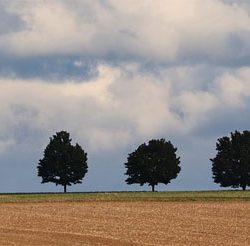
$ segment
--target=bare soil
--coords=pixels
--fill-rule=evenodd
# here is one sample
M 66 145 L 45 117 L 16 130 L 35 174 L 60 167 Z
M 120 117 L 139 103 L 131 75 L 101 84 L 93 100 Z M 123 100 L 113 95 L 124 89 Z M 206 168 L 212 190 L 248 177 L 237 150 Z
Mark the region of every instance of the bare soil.
M 250 202 L 237 201 L 223 202 L 106 202 L 58 202 L 36 203 L 0 203 L 0 245 L 117 245 L 234 245 L 250 245 Z

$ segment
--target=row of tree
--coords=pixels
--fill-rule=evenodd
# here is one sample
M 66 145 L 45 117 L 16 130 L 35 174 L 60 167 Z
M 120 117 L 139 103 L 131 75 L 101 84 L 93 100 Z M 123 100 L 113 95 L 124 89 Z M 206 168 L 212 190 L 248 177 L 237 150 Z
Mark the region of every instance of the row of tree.
M 164 139 L 154 139 L 146 143 L 141 144 L 136 150 L 128 155 L 125 165 L 127 178 L 126 181 L 127 184 L 138 184 L 142 185 L 147 184 L 152 187 L 152 191 L 155 191 L 155 186 L 161 183 L 166 184 L 170 183 L 172 179 L 176 178 L 181 169 L 180 164 L 180 158 L 176 154 L 177 148 L 173 146 L 171 142 Z M 69 132 L 61 131 L 51 137 L 49 143 L 45 149 L 43 159 L 39 159 L 38 170 L 38 174 L 42 179 L 42 183 L 51 182 L 64 187 L 64 192 L 67 192 L 67 187 L 81 182 L 88 170 L 87 159 L 87 154 L 79 144 L 72 145 Z M 216 145 L 217 155 L 212 160 L 212 170 L 214 182 L 219 184 L 223 187 L 231 187 L 236 188 L 241 187 L 244 191 L 250 184 L 250 132 L 246 131 L 240 132 L 236 131 L 231 133 L 230 137 L 223 137 L 218 139 Z

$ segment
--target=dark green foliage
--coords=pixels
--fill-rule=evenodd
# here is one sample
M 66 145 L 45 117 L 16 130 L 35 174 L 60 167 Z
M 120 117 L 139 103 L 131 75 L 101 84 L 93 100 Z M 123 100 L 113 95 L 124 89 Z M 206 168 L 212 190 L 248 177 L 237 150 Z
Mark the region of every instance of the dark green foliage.
M 81 183 L 84 177 L 88 170 L 87 161 L 87 155 L 81 147 L 81 146 L 77 144 L 74 147 L 71 143 L 70 134 L 65 131 L 61 131 L 56 133 L 50 140 L 49 144 L 47 146 L 44 151 L 44 155 L 43 159 L 39 160 L 38 169 L 38 176 L 42 177 L 42 183 L 51 182 L 55 183 L 56 185 L 60 185 L 64 186 L 64 192 L 66 192 L 66 187 L 74 184 Z
M 213 177 L 215 183 L 219 183 L 223 187 L 230 187 L 236 188 L 241 187 L 244 191 L 250 184 L 250 131 L 244 131 L 241 133 L 236 131 L 231 133 L 231 138 L 227 137 L 223 137 L 218 139 L 216 146 L 217 154 L 215 158 L 211 159 L 212 163 L 212 167 Z
M 170 183 L 170 180 L 176 178 L 181 169 L 179 165 L 180 163 L 180 158 L 176 156 L 176 152 L 177 148 L 172 145 L 170 141 L 166 142 L 163 138 L 159 140 L 152 140 L 147 144 L 143 144 L 138 147 L 133 153 L 129 154 L 125 166 L 127 170 L 125 174 L 129 176 L 126 180 L 126 184 L 132 184 L 137 183 L 141 185 L 148 183 L 152 187 L 152 191 L 154 191 L 154 187 L 159 183 L 167 184 Z

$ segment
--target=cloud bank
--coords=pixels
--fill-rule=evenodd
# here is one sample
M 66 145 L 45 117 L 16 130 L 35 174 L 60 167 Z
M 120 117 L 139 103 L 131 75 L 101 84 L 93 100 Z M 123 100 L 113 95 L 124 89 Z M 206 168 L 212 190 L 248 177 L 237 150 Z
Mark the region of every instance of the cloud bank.
M 206 60 L 220 63 L 229 61 L 230 59 L 244 61 L 249 57 L 249 42 L 250 20 L 249 13 L 245 7 L 246 4 L 235 1 L 230 4 L 217 0 L 204 0 L 202 4 L 197 0 L 182 1 L 178 0 L 170 0 L 163 2 L 159 0 L 151 1 L 147 0 L 125 1 L 108 0 L 104 1 L 77 0 L 71 1 L 56 0 L 54 1 L 23 1 L 3 2 L 4 11 L 8 13 L 7 24 L 16 23 L 19 18 L 19 29 L 2 31 L 0 38 L 0 50 L 8 55 L 23 57 L 41 55 L 69 55 L 76 54 L 101 59 L 114 58 L 121 59 L 152 60 L 158 62 L 179 62 L 184 60 L 196 62 L 200 60 Z
M 4 79 L 0 80 L 1 116 L 1 128 L 3 133 L 8 133 L 8 139 L 13 139 L 19 135 L 16 131 L 23 131 L 22 127 L 33 130 L 45 132 L 62 128 L 70 130 L 82 137 L 91 149 L 106 149 L 115 148 L 120 145 L 129 144 L 134 138 L 141 139 L 162 134 L 167 135 L 171 133 L 182 134 L 192 134 L 195 129 L 205 123 L 207 124 L 213 119 L 213 115 L 222 113 L 226 111 L 235 111 L 247 109 L 250 95 L 250 68 L 244 68 L 224 73 L 213 79 L 205 89 L 195 83 L 186 83 L 192 80 L 200 66 L 194 68 L 184 67 L 162 69 L 156 74 L 142 72 L 137 65 L 129 65 L 121 67 L 113 67 L 103 64 L 98 66 L 98 75 L 90 80 L 79 82 L 71 81 L 61 84 L 54 84 L 38 80 L 12 80 Z M 186 79 L 179 83 L 180 75 Z M 2 135 L 6 139 L 6 134 Z

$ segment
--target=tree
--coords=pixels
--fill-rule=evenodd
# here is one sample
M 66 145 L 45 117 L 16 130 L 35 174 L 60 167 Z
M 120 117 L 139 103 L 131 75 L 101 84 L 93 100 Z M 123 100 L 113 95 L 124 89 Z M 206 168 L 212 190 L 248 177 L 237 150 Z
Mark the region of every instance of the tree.
M 176 156 L 177 149 L 172 145 L 170 141 L 166 142 L 165 139 L 160 139 L 154 140 L 155 139 L 148 141 L 148 144 L 145 143 L 141 145 L 133 152 L 129 154 L 125 166 L 127 169 L 125 175 L 129 175 L 125 183 L 130 184 L 139 183 L 141 186 L 147 183 L 152 187 L 152 191 L 154 191 L 155 187 L 158 183 L 162 183 L 167 185 L 172 179 L 176 178 L 181 169 L 179 165 L 180 163 L 180 158 Z
M 47 146 L 44 151 L 44 158 L 39 160 L 38 169 L 38 176 L 42 177 L 42 182 L 40 183 L 52 182 L 58 185 L 63 185 L 65 193 L 67 190 L 67 186 L 71 186 L 71 184 L 83 183 L 81 181 L 84 177 L 88 170 L 87 161 L 87 155 L 78 143 L 74 147 L 71 143 L 70 134 L 65 131 L 61 131 L 56 133 L 50 140 Z
M 246 131 L 240 132 L 236 131 L 231 133 L 231 137 L 226 136 L 218 139 L 216 145 L 217 154 L 215 158 L 211 159 L 212 163 L 212 168 L 213 178 L 215 183 L 219 183 L 223 187 L 230 187 L 236 188 L 241 187 L 244 191 L 250 184 L 250 132 Z

